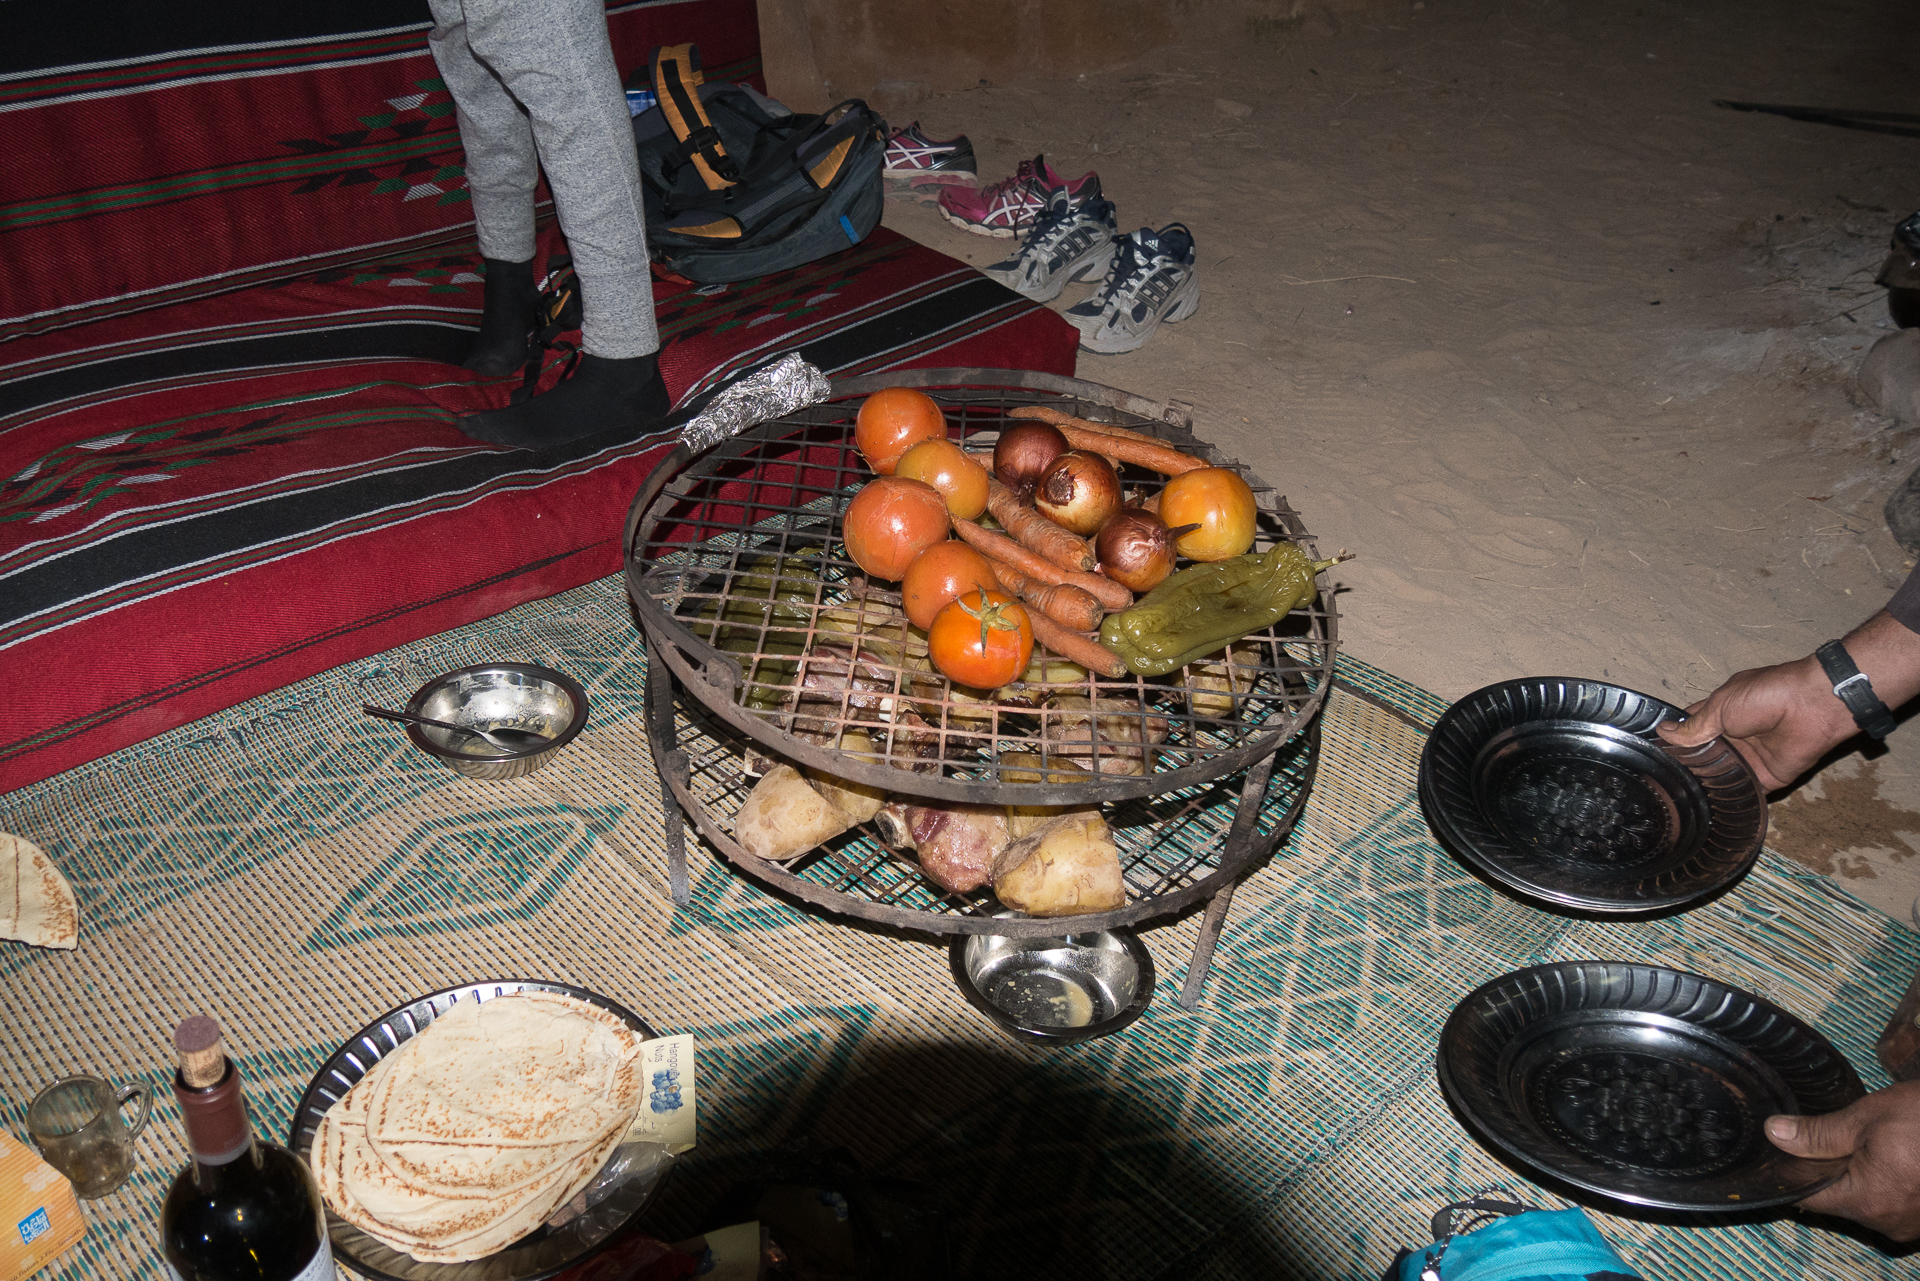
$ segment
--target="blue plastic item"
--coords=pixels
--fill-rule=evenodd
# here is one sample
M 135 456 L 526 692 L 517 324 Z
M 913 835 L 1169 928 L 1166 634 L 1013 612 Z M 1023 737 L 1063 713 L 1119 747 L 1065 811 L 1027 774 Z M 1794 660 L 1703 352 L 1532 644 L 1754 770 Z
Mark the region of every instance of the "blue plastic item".
M 1450 1207 L 1434 1217 L 1435 1243 L 1425 1249 L 1405 1252 L 1388 1271 L 1382 1281 L 1643 1281 L 1621 1258 L 1577 1206 L 1559 1211 L 1536 1210 L 1500 1202 L 1474 1201 Z M 1495 1220 L 1483 1226 L 1446 1235 L 1449 1226 L 1466 1220 Z

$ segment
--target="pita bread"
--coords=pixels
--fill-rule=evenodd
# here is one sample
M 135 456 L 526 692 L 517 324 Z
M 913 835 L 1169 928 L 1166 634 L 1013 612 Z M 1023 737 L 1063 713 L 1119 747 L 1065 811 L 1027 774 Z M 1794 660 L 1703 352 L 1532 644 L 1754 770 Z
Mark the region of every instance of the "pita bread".
M 592 1143 L 603 1133 L 613 1114 L 638 1106 L 638 1040 L 630 1030 L 584 1015 L 582 1004 L 529 994 L 455 1006 L 407 1044 L 368 1102 L 368 1128 L 373 1140 L 383 1147 L 399 1141 L 483 1142 L 502 1146 Z
M 327 1202 L 342 1218 L 394 1249 L 424 1262 L 461 1262 L 493 1255 L 535 1228 L 591 1181 L 623 1138 L 643 1099 L 640 1038 L 615 1015 L 567 997 L 531 992 L 456 1005 L 375 1066 L 328 1111 L 317 1128 L 310 1160 Z
M 317 1126 L 312 1161 L 324 1195 L 340 1216 L 396 1249 L 412 1252 L 427 1248 L 445 1249 L 498 1230 L 502 1222 L 517 1215 L 529 1201 L 548 1191 L 546 1184 L 565 1178 L 567 1169 L 549 1171 L 541 1183 L 511 1196 L 448 1197 L 414 1190 L 387 1168 L 364 1138 L 364 1101 L 371 1091 L 355 1088 Z M 361 1085 L 373 1084 L 373 1072 Z
M 533 1230 L 587 1186 L 610 1158 L 623 1135 L 616 1133 L 608 1136 L 599 1146 L 576 1158 L 567 1172 L 568 1176 L 537 1197 L 528 1199 L 516 1214 L 503 1219 L 491 1230 L 443 1248 L 428 1247 L 414 1252 L 414 1257 L 429 1262 L 462 1262 L 485 1257 L 499 1251 Z
M 16 836 L 0 833 L 0 937 L 15 939 L 43 948 L 73 949 L 77 946 L 79 919 L 77 903 L 69 885 L 47 855 L 34 844 Z

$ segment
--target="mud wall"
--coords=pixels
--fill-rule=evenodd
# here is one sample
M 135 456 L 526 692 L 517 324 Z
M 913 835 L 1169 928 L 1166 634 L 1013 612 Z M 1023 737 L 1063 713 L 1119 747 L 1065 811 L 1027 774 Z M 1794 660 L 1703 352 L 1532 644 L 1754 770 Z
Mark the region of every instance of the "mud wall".
M 934 93 L 963 90 L 979 83 L 1049 75 L 1070 76 L 1125 64 L 1159 45 L 1230 35 L 1253 22 L 1277 31 L 1307 34 L 1339 28 L 1341 13 L 1378 6 L 1381 0 L 1035 0 L 759 0 L 769 87 L 798 110 L 817 110 L 844 97 L 866 97 L 882 112 L 903 119 L 915 103 Z

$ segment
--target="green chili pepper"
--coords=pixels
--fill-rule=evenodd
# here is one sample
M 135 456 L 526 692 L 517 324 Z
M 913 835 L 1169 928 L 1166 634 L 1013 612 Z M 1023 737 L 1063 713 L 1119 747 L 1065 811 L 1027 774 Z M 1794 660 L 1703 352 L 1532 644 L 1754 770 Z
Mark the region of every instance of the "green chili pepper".
M 1292 542 L 1280 542 L 1266 553 L 1245 555 L 1213 564 L 1193 566 L 1173 574 L 1128 609 L 1108 616 L 1100 629 L 1101 642 L 1121 656 L 1131 672 L 1152 677 L 1174 671 L 1252 633 L 1263 630 L 1315 596 L 1315 574 L 1346 557 L 1314 562 Z

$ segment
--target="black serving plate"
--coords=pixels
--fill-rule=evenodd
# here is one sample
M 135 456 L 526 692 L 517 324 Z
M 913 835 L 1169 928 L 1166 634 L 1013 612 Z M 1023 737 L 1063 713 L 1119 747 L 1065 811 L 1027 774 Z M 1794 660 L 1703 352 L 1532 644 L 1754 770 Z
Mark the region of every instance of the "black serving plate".
M 542 1226 L 499 1252 L 478 1260 L 450 1264 L 422 1262 L 386 1246 L 328 1210 L 327 1225 L 335 1259 L 364 1275 L 386 1281 L 543 1281 L 603 1250 L 654 1201 L 671 1166 L 654 1179 L 634 1179 L 616 1188 L 606 1199 L 557 1229 Z M 658 1034 L 637 1015 L 605 997 L 565 983 L 509 979 L 479 982 L 435 992 L 393 1009 L 349 1038 L 315 1074 L 295 1111 L 288 1146 L 305 1161 L 310 1157 L 316 1127 L 323 1115 L 379 1061 L 409 1040 L 459 1001 L 482 1001 L 526 990 L 561 994 L 611 1012 L 647 1040 Z
M 1463 864 L 1518 892 L 1562 909 L 1640 916 L 1683 907 L 1720 891 L 1747 873 L 1757 858 L 1767 830 L 1766 797 L 1749 765 L 1723 737 L 1694 748 L 1670 748 L 1653 733 L 1660 721 L 1683 719 L 1679 710 L 1661 700 L 1607 683 L 1577 678 L 1528 678 L 1491 685 L 1462 698 L 1441 717 L 1428 738 L 1419 769 L 1419 797 L 1435 838 Z
M 1577 1187 L 1631 1204 L 1668 1210 L 1730 1212 L 1796 1203 L 1842 1176 L 1848 1161 L 1794 1158 L 1772 1146 L 1762 1128 L 1769 1114 L 1821 1114 L 1847 1106 L 1865 1093 L 1852 1067 L 1822 1035 L 1788 1012 L 1756 996 L 1700 976 L 1631 962 L 1583 961 L 1530 967 L 1485 984 L 1461 1001 L 1443 1028 L 1436 1065 L 1441 1090 L 1482 1139 L 1506 1155 Z

